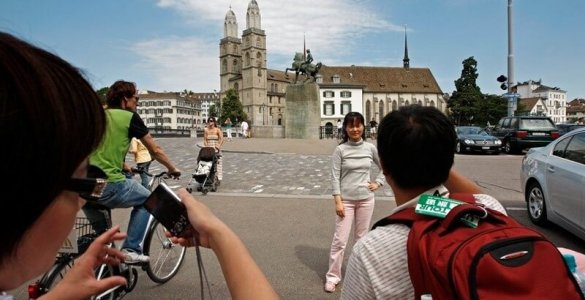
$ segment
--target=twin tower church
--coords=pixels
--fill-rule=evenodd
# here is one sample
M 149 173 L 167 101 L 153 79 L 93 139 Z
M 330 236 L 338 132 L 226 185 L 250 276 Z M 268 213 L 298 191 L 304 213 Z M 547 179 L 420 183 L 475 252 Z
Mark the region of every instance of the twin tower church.
M 325 64 L 320 69 L 316 79 L 318 92 L 319 122 L 321 126 L 334 125 L 338 119 L 342 119 L 350 110 L 362 113 L 366 119 L 379 121 L 384 115 L 405 105 L 414 104 L 436 107 L 442 111 L 446 111 L 447 107 L 443 94 L 429 68 L 411 68 L 408 56 L 407 40 L 405 35 L 403 67 L 369 66 L 329 66 Z M 220 92 L 222 99 L 229 88 L 238 91 L 241 102 L 251 124 L 262 137 L 285 137 L 279 128 L 288 123 L 286 110 L 287 101 L 286 92 L 288 86 L 294 84 L 294 73 L 287 79 L 284 70 L 269 69 L 267 63 L 266 32 L 262 29 L 260 9 L 256 0 L 251 0 L 248 5 L 246 16 L 246 26 L 240 38 L 236 16 L 230 7 L 225 17 L 223 37 L 220 41 Z M 294 53 L 291 51 L 291 64 Z

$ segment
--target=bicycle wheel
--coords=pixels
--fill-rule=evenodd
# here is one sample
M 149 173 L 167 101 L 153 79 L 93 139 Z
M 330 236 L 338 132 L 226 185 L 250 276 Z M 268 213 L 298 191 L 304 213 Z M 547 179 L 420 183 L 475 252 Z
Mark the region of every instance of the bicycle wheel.
M 144 254 L 150 256 L 150 261 L 144 268 L 151 280 L 157 283 L 164 283 L 168 281 L 177 274 L 181 266 L 185 256 L 186 248 L 177 244 L 173 244 L 165 234 L 166 230 L 162 224 L 155 220 L 152 223 L 149 227 L 144 243 Z
M 39 290 L 43 291 L 43 294 L 49 291 L 63 279 L 65 275 L 74 265 L 74 257 L 67 255 L 58 258 L 56 262 L 52 267 L 40 280 L 38 284 Z M 116 271 L 112 265 L 104 265 L 96 269 L 96 278 L 101 279 L 115 275 Z M 92 300 L 107 300 L 105 299 L 114 300 L 117 296 L 117 288 L 103 293 L 99 296 L 91 297 Z
M 113 266 L 107 264 L 103 264 L 95 270 L 97 280 L 99 280 L 116 275 L 120 275 L 118 269 Z M 112 300 L 117 299 L 118 295 L 120 291 L 120 287 L 118 286 L 104 292 L 96 296 L 89 298 L 92 300 Z
M 48 272 L 46 272 L 38 282 L 37 284 L 37 288 L 43 295 L 50 290 L 62 280 L 65 275 L 72 267 L 74 262 L 73 257 L 67 255 L 63 255 L 65 256 L 58 257 L 55 263 Z

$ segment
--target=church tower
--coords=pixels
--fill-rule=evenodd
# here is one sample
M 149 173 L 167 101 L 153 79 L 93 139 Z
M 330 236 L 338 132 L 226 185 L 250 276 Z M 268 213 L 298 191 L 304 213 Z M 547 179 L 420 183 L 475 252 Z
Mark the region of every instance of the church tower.
M 266 36 L 264 30 L 261 29 L 261 17 L 259 8 L 256 0 L 251 0 L 249 3 L 246 16 L 246 28 L 243 32 L 242 37 L 242 47 L 241 52 L 243 65 L 241 70 L 242 80 L 242 85 L 240 93 L 240 97 L 244 109 L 253 125 L 269 125 L 270 121 L 270 107 L 267 106 L 267 84 L 266 53 Z
M 409 69 L 410 65 L 410 60 L 408 56 L 407 38 L 406 25 L 405 28 L 405 47 L 404 52 L 403 65 L 404 69 Z
M 241 45 L 242 41 L 238 36 L 238 26 L 236 17 L 230 6 L 230 8 L 226 14 L 224 24 L 224 33 L 223 37 L 220 41 L 220 53 L 219 57 L 220 61 L 220 99 L 223 99 L 223 96 L 228 89 L 233 88 L 239 89 L 236 82 L 235 86 L 230 86 L 229 79 L 241 75 L 242 67 Z

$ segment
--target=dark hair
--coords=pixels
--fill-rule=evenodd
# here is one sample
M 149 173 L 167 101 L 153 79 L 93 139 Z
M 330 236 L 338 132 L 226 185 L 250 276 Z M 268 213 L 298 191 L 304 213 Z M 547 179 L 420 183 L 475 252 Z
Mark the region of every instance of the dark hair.
M 212 122 L 216 124 L 217 124 L 217 122 L 215 118 L 216 117 L 209 117 L 207 122 L 210 123 L 208 122 Z
M 107 92 L 106 99 L 108 107 L 113 108 L 121 108 L 122 102 L 125 98 L 130 98 L 134 96 L 137 92 L 135 83 L 122 80 L 119 80 L 112 84 Z
M 344 120 L 342 126 L 342 140 L 340 144 L 347 142 L 349 138 L 347 132 L 346 126 L 349 124 L 353 124 L 353 123 L 357 122 L 363 125 L 364 129 L 362 133 L 362 138 L 365 142 L 366 138 L 365 131 L 365 120 L 362 114 L 358 112 L 349 112 L 344 118 Z
M 453 165 L 456 141 L 456 135 L 454 127 L 445 114 L 433 107 L 425 107 L 418 105 L 409 105 L 390 113 L 383 118 L 378 127 L 377 147 L 382 167 L 385 173 L 391 176 L 397 185 L 404 188 L 432 188 L 446 181 L 450 170 Z
M 3 159 L 3 168 L 13 180 L 9 179 L 2 181 L 1 185 L 3 196 L 0 206 L 5 214 L 16 215 L 16 218 L 1 217 L 0 222 L 0 264 L 14 252 L 25 233 L 60 193 L 79 165 L 100 143 L 105 131 L 105 116 L 99 97 L 77 68 L 57 56 L 6 33 L 0 32 L 0 133 L 0 139 L 6 143 L 0 150 L 0 155 Z M 10 199 L 5 195 L 10 195 L 15 198 Z

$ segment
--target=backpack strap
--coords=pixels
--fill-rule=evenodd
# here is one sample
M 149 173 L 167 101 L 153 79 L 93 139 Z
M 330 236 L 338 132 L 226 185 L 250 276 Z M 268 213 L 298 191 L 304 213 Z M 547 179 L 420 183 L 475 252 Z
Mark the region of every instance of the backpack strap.
M 426 219 L 426 217 L 420 215 L 415 213 L 413 208 L 406 208 L 393 214 L 385 217 L 375 222 L 371 229 L 381 226 L 385 226 L 396 223 L 404 224 L 412 228 L 412 224 L 417 220 Z M 466 202 L 472 204 L 476 203 L 475 197 L 470 193 L 452 193 L 449 198 Z
M 385 226 L 397 223 L 406 225 L 411 227 L 415 220 L 421 219 L 421 216 L 415 213 L 414 208 L 406 208 L 395 213 L 387 216 L 379 220 L 372 226 L 372 230 L 380 226 Z
M 469 193 L 450 193 L 449 198 L 452 199 L 462 201 L 471 204 L 475 204 L 476 202 L 475 196 L 473 194 Z

